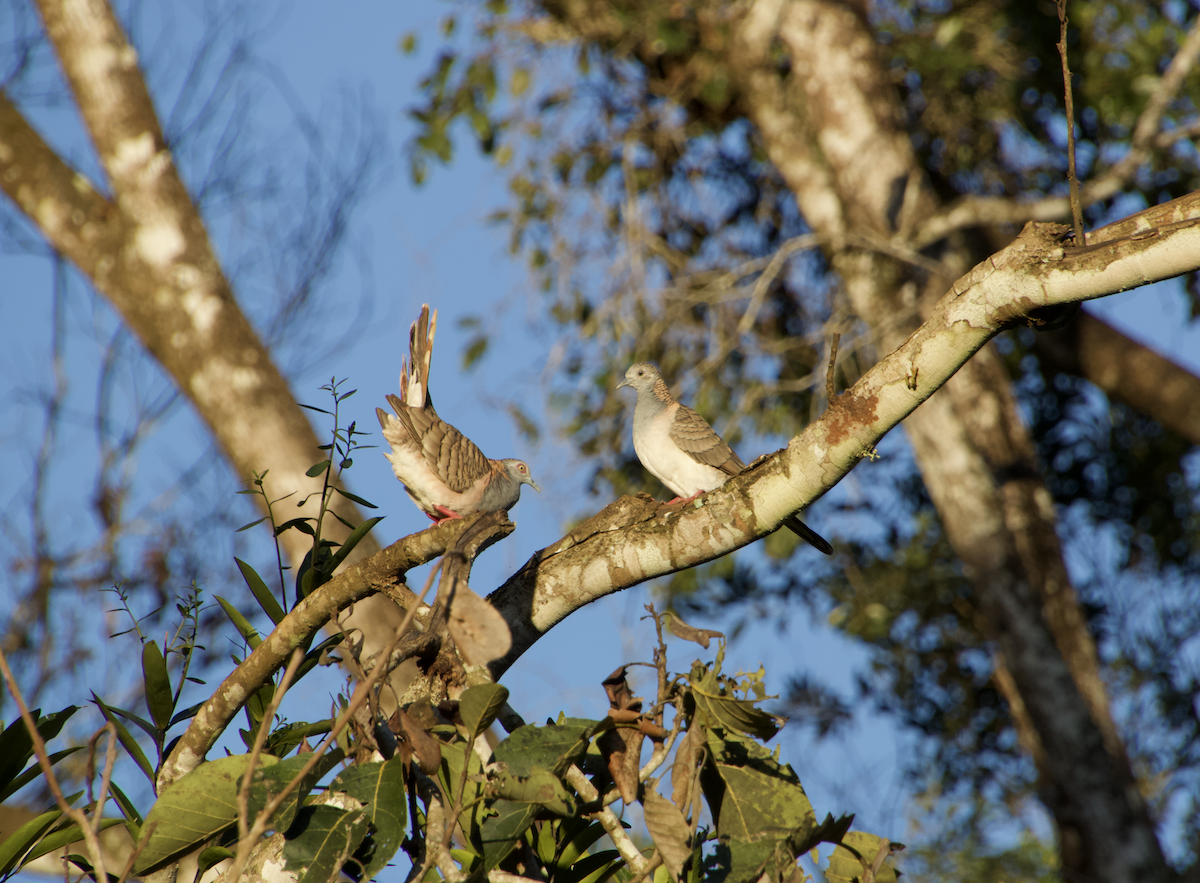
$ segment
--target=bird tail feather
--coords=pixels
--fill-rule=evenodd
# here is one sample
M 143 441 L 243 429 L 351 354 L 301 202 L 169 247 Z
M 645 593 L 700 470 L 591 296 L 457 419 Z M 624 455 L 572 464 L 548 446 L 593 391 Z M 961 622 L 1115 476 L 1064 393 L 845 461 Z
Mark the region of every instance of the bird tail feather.
M 432 407 L 429 391 L 429 378 L 433 345 L 437 321 L 437 311 L 433 310 L 432 315 L 428 304 L 423 304 L 419 319 L 410 327 L 410 361 L 402 360 L 400 383 L 403 401 L 411 407 L 421 408 Z
M 785 520 L 783 524 L 799 537 L 821 552 L 827 555 L 832 555 L 833 550 L 831 544 L 799 519 L 793 516 Z

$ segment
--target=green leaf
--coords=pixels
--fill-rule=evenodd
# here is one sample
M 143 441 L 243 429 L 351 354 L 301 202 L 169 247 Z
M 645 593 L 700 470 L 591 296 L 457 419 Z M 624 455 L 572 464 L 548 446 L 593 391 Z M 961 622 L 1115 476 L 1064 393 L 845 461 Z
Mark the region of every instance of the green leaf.
M 4 788 L 0 789 L 0 803 L 41 775 L 42 771 L 40 764 L 34 763 L 20 774 L 9 782 Z M 62 750 L 49 755 L 49 760 L 52 767 L 64 758 L 86 747 L 81 745 Z
M 799 780 L 789 765 L 779 763 L 764 746 L 733 733 L 724 734 L 710 729 L 707 733 L 710 757 L 702 773 L 702 784 L 717 824 L 717 835 L 754 840 L 765 834 L 783 839 L 804 822 L 815 822 L 815 814 Z
M 287 786 L 311 759 L 312 754 L 302 754 L 265 767 L 260 767 L 255 770 L 248 801 L 248 816 L 250 820 L 256 819 L 269 801 Z M 339 748 L 326 753 L 298 786 L 289 793 L 270 820 L 270 828 L 277 831 L 285 831 L 292 825 L 300 805 L 320 779 L 344 758 L 344 752 Z
M 288 529 L 296 529 L 310 536 L 315 536 L 315 530 L 309 522 L 314 520 L 307 517 L 297 517 L 278 525 L 275 529 L 276 538 Z
M 145 827 L 155 826 L 133 872 L 139 876 L 163 865 L 177 855 L 191 849 L 234 823 L 237 816 L 237 795 L 241 778 L 248 768 L 250 757 L 246 754 L 226 757 L 203 763 L 177 781 L 162 794 L 146 816 Z M 261 754 L 258 763 L 265 767 L 279 762 L 276 757 Z
M 892 845 L 889 841 L 875 835 L 857 831 L 846 834 L 831 856 L 825 876 L 829 883 L 850 883 L 863 879 L 864 869 L 870 867 L 881 849 L 885 849 Z M 896 883 L 898 875 L 891 863 L 889 855 L 874 878 L 879 883 Z
M 127 721 L 134 724 L 148 736 L 157 741 L 158 731 L 155 725 L 151 722 L 129 711 L 113 707 L 111 710 L 117 715 Z
M 356 527 L 345 539 L 325 570 L 330 574 L 343 562 L 362 538 L 377 524 L 382 521 L 384 517 L 373 517 L 366 520 Z
M 689 676 L 697 709 L 706 724 L 728 730 L 735 730 L 765 740 L 772 738 L 779 728 L 774 718 L 757 707 L 750 701 L 740 700 L 725 694 L 719 683 L 716 669 L 706 670 L 703 677 Z M 718 667 L 721 660 L 718 655 Z
M 474 336 L 468 343 L 462 357 L 462 368 L 465 370 L 469 369 L 485 354 L 489 344 L 489 339 L 487 335 L 482 333 Z
M 171 726 L 194 717 L 207 700 L 206 699 L 176 713 L 170 723 Z M 192 678 L 188 678 L 189 681 L 196 683 L 202 684 L 205 682 Z
M 20 827 L 0 844 L 0 876 L 7 875 L 28 851 L 63 814 L 60 810 L 54 809 L 32 818 Z
M 83 840 L 83 833 L 78 824 L 71 824 L 46 835 L 25 857 L 24 861 L 29 862 L 69 845 Z M 123 819 L 110 818 L 101 820 L 98 830 L 103 831 L 114 826 L 124 824 Z
M 234 857 L 235 851 L 219 846 L 213 846 L 203 849 L 197 859 L 197 868 L 192 883 L 198 883 L 207 871 L 226 859 Z
M 322 721 L 312 723 L 300 722 L 289 724 L 276 728 L 266 739 L 263 746 L 263 750 L 278 757 L 286 756 L 307 737 L 317 735 L 324 735 L 331 730 L 334 719 L 330 718 Z
M 329 637 L 306 653 L 305 658 L 298 668 L 292 684 L 298 683 L 307 673 L 320 664 L 329 664 L 328 658 L 322 663 L 322 659 L 329 650 L 339 645 L 344 641 L 346 636 L 343 632 Z
M 575 864 L 606 832 L 599 822 L 581 818 L 560 821 L 560 830 L 559 843 L 556 847 L 557 856 L 548 857 L 543 861 L 548 865 L 552 864 L 556 869 L 554 876 Z
M 239 527 L 235 532 L 243 532 L 256 526 L 266 520 L 266 517 L 263 517 Z M 237 493 L 256 493 L 253 491 L 240 491 Z
M 490 789 L 497 797 L 514 802 L 541 804 L 555 814 L 566 816 L 573 814 L 576 808 L 576 800 L 566 789 L 561 780 L 548 769 L 534 769 L 528 776 L 516 776 L 509 772 L 502 772 L 489 783 Z
M 142 663 L 146 704 L 152 720 L 160 732 L 164 734 L 169 725 L 174 708 L 174 700 L 165 660 L 155 641 L 151 640 L 143 644 Z
M 368 822 L 364 810 L 344 810 L 331 806 L 322 805 L 303 808 L 283 848 L 284 865 L 287 870 L 298 875 L 298 883 L 333 883 L 338 880 L 341 868 L 362 842 L 368 832 Z
M 0 784 L 9 794 L 8 785 L 21 771 L 33 755 L 33 744 L 22 718 L 18 717 L 0 734 Z M 79 709 L 73 705 L 45 717 L 40 717 L 40 709 L 35 709 L 30 713 L 35 722 L 35 727 L 44 741 L 48 741 L 56 736 L 70 717 Z
M 331 464 L 331 460 L 327 459 L 313 465 L 306 472 L 307 477 L 316 477 L 324 473 L 328 469 Z
M 572 865 L 569 871 L 564 874 L 555 876 L 555 880 L 559 883 L 603 883 L 624 866 L 624 861 L 617 850 L 605 850 L 592 855 L 585 856 Z
M 566 719 L 560 724 L 550 724 L 543 726 L 527 725 L 519 728 L 496 746 L 495 759 L 506 764 L 510 772 L 519 776 L 527 776 L 536 768 L 550 769 L 559 776 L 587 750 L 588 741 L 600 725 L 594 721 L 578 719 Z
M 505 686 L 491 683 L 472 686 L 462 693 L 459 700 L 459 713 L 470 734 L 469 740 L 473 742 L 476 738 L 491 726 L 509 696 L 509 692 Z
M 118 786 L 115 782 L 110 781 L 110 787 L 113 796 L 120 810 L 126 819 L 132 822 L 139 827 L 143 824 L 143 818 L 135 806 Z
M 362 879 L 368 880 L 378 875 L 395 855 L 404 839 L 407 816 L 407 796 L 404 784 L 404 766 L 397 756 L 388 761 L 359 764 L 342 771 L 331 784 L 331 790 L 344 792 L 364 804 L 364 811 L 373 828 L 371 853 L 366 856 Z
M 262 640 L 257 631 L 243 615 L 229 602 L 221 596 L 214 596 L 230 620 L 235 626 L 252 650 L 258 647 Z
M 118 740 L 133 760 L 147 777 L 153 787 L 156 782 L 154 767 L 150 763 L 136 741 L 114 711 L 108 706 L 93 692 L 91 697 L 101 710 L 106 720 L 112 722 L 117 732 Z
M 235 561 L 244 579 L 260 606 L 275 625 L 279 624 L 285 616 L 284 610 L 261 578 L 249 564 L 235 557 Z
M 484 853 L 484 870 L 491 871 L 510 854 L 521 836 L 535 820 L 539 808 L 539 804 L 521 803 L 498 799 L 491 808 L 495 815 L 489 816 L 481 825 L 481 840 Z
M 376 509 L 379 507 L 362 498 L 335 485 L 334 489 L 337 493 L 361 506 L 372 509 Z

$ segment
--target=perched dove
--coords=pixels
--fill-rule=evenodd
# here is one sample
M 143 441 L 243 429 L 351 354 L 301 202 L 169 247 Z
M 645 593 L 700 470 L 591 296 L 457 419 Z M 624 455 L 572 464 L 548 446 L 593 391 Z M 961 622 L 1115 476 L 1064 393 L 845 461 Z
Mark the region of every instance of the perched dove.
M 387 399 L 395 414 L 376 409 L 383 433 L 392 450 L 384 453 L 391 463 L 394 472 L 418 507 L 437 523 L 478 513 L 510 509 L 518 500 L 522 483 L 541 491 L 525 463 L 515 459 L 494 460 L 487 458 L 477 446 L 437 415 L 428 392 L 429 375 L 437 315 L 435 310 L 431 319 L 428 305 L 423 305 L 420 317 L 410 330 L 411 365 L 402 361 L 400 386 L 403 397 L 388 394 Z
M 616 388 L 630 387 L 636 390 L 638 396 L 634 414 L 633 439 L 637 456 L 646 469 L 678 496 L 669 502 L 689 501 L 724 484 L 729 477 L 740 474 L 746 467 L 740 458 L 698 413 L 674 400 L 654 364 L 644 362 L 632 365 Z M 782 523 L 794 533 L 825 554 L 833 554 L 829 543 L 793 515 Z

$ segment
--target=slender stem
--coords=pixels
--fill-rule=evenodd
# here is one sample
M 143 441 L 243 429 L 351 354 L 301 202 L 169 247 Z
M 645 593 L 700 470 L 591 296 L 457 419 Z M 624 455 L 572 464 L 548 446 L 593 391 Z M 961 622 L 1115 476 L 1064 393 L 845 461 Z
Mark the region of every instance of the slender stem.
M 1057 8 L 1060 25 L 1060 40 L 1057 46 L 1061 60 L 1064 83 L 1065 112 L 1067 127 L 1068 176 L 1074 235 L 1076 243 L 1081 246 L 1086 245 L 1086 234 L 1084 230 L 1076 166 L 1073 96 L 1070 71 L 1067 56 L 1067 29 L 1066 0 L 1057 0 Z

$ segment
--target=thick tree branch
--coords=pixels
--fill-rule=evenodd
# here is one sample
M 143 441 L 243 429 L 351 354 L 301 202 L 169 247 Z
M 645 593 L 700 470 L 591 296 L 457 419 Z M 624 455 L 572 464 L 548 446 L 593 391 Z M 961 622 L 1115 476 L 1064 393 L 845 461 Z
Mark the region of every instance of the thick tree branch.
M 384 593 L 406 607 L 412 607 L 417 597 L 403 584 L 406 572 L 441 555 L 476 523 L 477 519 L 453 521 L 404 538 L 373 556 L 339 572 L 333 579 L 302 600 L 228 677 L 196 714 L 188 728 L 164 763 L 158 777 L 158 790 L 162 790 L 199 764 L 233 717 L 256 691 L 263 686 L 286 661 L 293 650 L 308 641 L 338 613 L 378 593 Z M 505 519 L 497 524 L 500 536 L 512 531 L 513 525 Z
M 112 190 L 111 200 L 59 158 L 25 120 L 15 105 L 0 92 L 0 186 L 53 246 L 81 270 L 114 307 L 197 410 L 240 477 L 266 472 L 265 489 L 273 500 L 295 493 L 311 499 L 298 515 L 315 515 L 321 484 L 305 474 L 310 465 L 324 458 L 314 431 L 258 335 L 240 309 L 208 239 L 206 228 L 174 165 L 133 50 L 106 2 L 68 4 L 46 0 L 38 6 Z M 383 598 L 359 606 L 372 608 L 352 625 L 362 630 L 370 647 L 382 646 L 400 617 Z M 280 538 L 290 559 L 298 565 L 309 548 L 306 536 L 290 530 Z M 352 503 L 336 495 L 330 506 L 352 524 L 363 520 Z M 346 531 L 331 519 L 327 533 L 337 541 Z M 378 551 L 370 537 L 354 556 Z
M 1038 308 L 1101 297 L 1200 267 L 1200 197 L 1197 193 L 1195 220 L 1148 240 L 1127 240 L 1100 248 L 1064 249 L 1058 244 L 1054 225 L 1029 225 L 1012 245 L 985 261 L 957 282 L 933 309 L 931 317 L 894 352 L 879 362 L 781 453 L 762 462 L 686 507 L 667 507 L 644 496 L 622 498 L 541 552 L 489 597 L 513 630 L 513 652 L 492 666 L 497 678 L 539 637 L 572 612 L 613 592 L 720 557 L 776 530 L 787 517 L 816 500 L 845 476 L 889 430 L 906 418 L 992 337 Z

